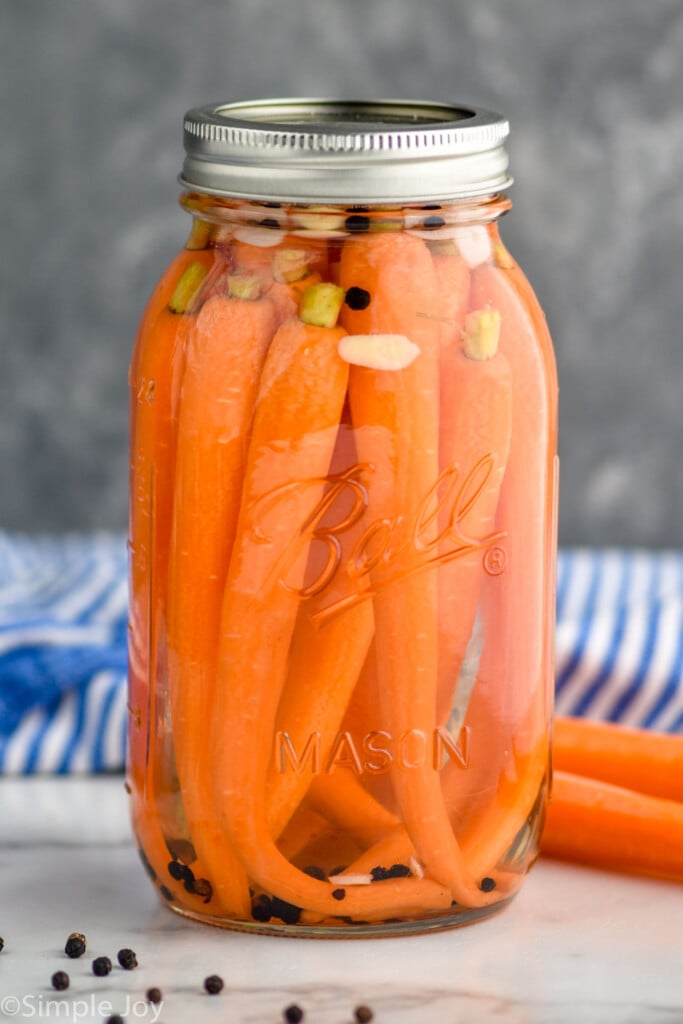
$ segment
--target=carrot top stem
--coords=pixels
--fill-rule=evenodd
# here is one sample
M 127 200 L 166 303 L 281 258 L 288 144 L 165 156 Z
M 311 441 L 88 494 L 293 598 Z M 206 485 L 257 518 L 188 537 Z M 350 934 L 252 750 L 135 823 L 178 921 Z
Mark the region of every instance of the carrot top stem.
M 299 316 L 304 323 L 319 327 L 331 328 L 335 326 L 345 297 L 345 290 L 331 283 L 324 282 L 312 285 L 304 292 L 301 301 Z
M 177 284 L 169 302 L 169 310 L 174 313 L 182 314 L 190 311 L 196 295 L 208 272 L 208 268 L 202 263 L 198 261 L 189 264 Z
M 286 284 L 296 282 L 306 277 L 309 271 L 309 255 L 305 249 L 279 249 L 273 257 L 273 276 L 277 282 Z
M 230 297 L 248 301 L 254 301 L 261 297 L 261 282 L 258 276 L 237 273 L 228 275 L 228 293 Z
M 499 311 L 492 309 L 471 311 L 465 318 L 465 331 L 463 345 L 465 354 L 468 358 L 481 361 L 492 358 L 496 355 L 499 343 L 501 318 Z
M 203 250 L 207 248 L 210 239 L 211 231 L 211 226 L 207 221 L 194 217 L 192 223 L 190 234 L 184 247 L 189 250 Z

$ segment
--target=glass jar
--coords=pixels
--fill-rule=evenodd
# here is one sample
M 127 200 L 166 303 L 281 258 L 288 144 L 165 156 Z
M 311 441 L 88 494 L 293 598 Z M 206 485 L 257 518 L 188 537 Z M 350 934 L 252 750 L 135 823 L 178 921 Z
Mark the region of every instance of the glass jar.
M 549 776 L 557 480 L 555 364 L 546 324 L 530 286 L 499 238 L 498 218 L 509 209 L 505 121 L 495 114 L 437 104 L 288 100 L 200 108 L 186 115 L 182 206 L 193 216 L 188 241 L 161 278 L 144 313 L 131 365 L 130 658 L 129 782 L 134 830 L 144 865 L 165 902 L 185 916 L 230 928 L 306 936 L 392 935 L 459 925 L 488 915 L 509 903 L 536 857 Z

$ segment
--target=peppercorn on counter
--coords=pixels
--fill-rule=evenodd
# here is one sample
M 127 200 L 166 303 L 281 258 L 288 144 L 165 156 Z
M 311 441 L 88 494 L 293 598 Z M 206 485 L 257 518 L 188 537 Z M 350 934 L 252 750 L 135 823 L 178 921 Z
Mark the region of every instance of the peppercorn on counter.
M 141 873 L 130 835 L 123 779 L 115 778 L 4 778 L 1 785 L 0 882 L 0 1012 L 4 1020 L 68 1020 L 83 1024 L 100 1024 L 116 1014 L 124 1020 L 170 1024 L 228 1019 L 238 1024 L 284 1024 L 300 1010 L 302 1024 L 352 1024 L 365 1018 L 379 1024 L 445 1024 L 460 1020 L 486 1024 L 625 1024 L 629 1022 L 678 1022 L 683 1012 L 683 981 L 679 966 L 683 886 L 540 860 L 527 883 L 524 894 L 503 913 L 473 929 L 388 940 L 294 942 L 209 929 L 171 915 L 162 907 Z M 87 940 L 84 954 L 70 959 L 64 948 L 73 932 Z M 50 979 L 60 971 L 68 976 L 68 988 L 58 991 Z M 101 974 L 92 965 L 104 957 L 111 963 Z M 129 964 L 131 951 L 137 965 L 125 970 L 119 952 Z

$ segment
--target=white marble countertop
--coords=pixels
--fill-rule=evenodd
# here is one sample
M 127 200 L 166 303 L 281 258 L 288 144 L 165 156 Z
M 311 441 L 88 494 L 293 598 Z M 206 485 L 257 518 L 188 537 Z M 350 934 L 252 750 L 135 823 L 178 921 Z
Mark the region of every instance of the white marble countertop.
M 683 1022 L 683 886 L 625 877 L 552 862 L 539 862 L 515 902 L 497 917 L 465 928 L 425 936 L 375 940 L 319 941 L 283 939 L 226 932 L 184 921 L 162 906 L 142 870 L 129 836 L 126 800 L 121 779 L 0 779 L 0 933 L 6 944 L 0 955 L 0 1019 L 98 1023 L 115 1011 L 130 1021 L 188 1024 L 192 1021 L 278 1024 L 285 1006 L 297 1002 L 305 1011 L 305 1024 L 352 1024 L 354 1007 L 361 1002 L 373 1007 L 375 1024 L 656 1024 Z M 138 955 L 139 969 L 127 973 L 116 965 L 108 978 L 94 978 L 90 966 L 94 956 L 107 955 L 115 962 L 118 948 L 131 946 Z M 65 939 L 72 930 L 86 933 L 89 949 L 82 960 L 68 960 L 63 953 Z M 203 992 L 203 978 L 216 972 L 226 981 L 223 993 L 212 998 Z M 53 971 L 67 970 L 72 982 L 69 991 L 56 994 L 49 985 Z M 147 988 L 158 986 L 164 994 L 161 1008 L 143 1001 Z

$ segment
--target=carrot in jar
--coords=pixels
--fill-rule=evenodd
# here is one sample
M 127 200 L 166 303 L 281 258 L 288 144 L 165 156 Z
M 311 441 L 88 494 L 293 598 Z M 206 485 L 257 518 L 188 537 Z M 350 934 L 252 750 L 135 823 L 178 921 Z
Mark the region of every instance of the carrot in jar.
M 214 770 L 214 792 L 220 823 L 243 863 L 249 878 L 283 901 L 327 915 L 366 915 L 376 910 L 386 915 L 418 906 L 448 906 L 449 894 L 433 883 L 414 885 L 404 881 L 366 892 L 344 891 L 342 899 L 331 884 L 317 880 L 292 866 L 277 849 L 268 829 L 265 787 L 277 705 L 285 678 L 287 657 L 299 603 L 309 543 L 301 531 L 319 499 L 333 452 L 346 392 L 348 368 L 336 352 L 344 331 L 334 325 L 338 308 L 337 290 L 320 284 L 304 297 L 302 312 L 312 323 L 291 319 L 280 326 L 269 349 L 257 399 L 236 539 L 222 605 L 217 697 L 209 756 Z
M 362 530 L 365 490 L 350 427 L 342 424 L 337 437 L 326 489 L 313 527 L 313 538 L 307 571 L 309 596 L 302 602 L 292 640 L 287 678 L 278 709 L 275 730 L 275 748 L 269 769 L 267 786 L 269 823 L 273 835 L 278 836 L 305 794 L 315 774 L 325 768 L 352 692 L 364 663 L 374 631 L 371 601 L 365 600 L 351 608 L 336 610 L 350 593 L 344 555 L 348 555 Z M 305 753 L 308 763 L 301 771 L 297 759 Z
M 131 774 L 138 794 L 145 787 L 151 800 L 152 789 L 150 752 L 153 748 L 155 679 L 157 668 L 171 522 L 175 429 L 173 402 L 173 379 L 178 355 L 195 320 L 192 301 L 214 261 L 214 251 L 183 250 L 175 259 L 155 290 L 141 323 L 129 371 L 131 394 L 131 437 L 129 537 L 129 706 L 133 719 L 129 733 Z
M 186 819 L 202 872 L 212 883 L 219 907 L 246 916 L 250 910 L 244 873 L 228 845 L 220 847 L 220 865 L 214 863 L 221 836 L 216 823 L 211 794 L 211 765 L 207 757 L 210 721 L 213 714 L 221 600 L 235 533 L 253 407 L 262 367 L 276 327 L 276 314 L 268 299 L 237 297 L 250 292 L 250 279 L 235 277 L 228 279 L 232 295 L 211 297 L 203 306 L 189 340 L 179 413 L 172 539 L 168 581 L 168 651 L 170 700 L 179 782 Z
M 472 635 L 485 574 L 484 565 L 486 550 L 496 537 L 495 515 L 510 445 L 512 417 L 512 384 L 509 362 L 499 348 L 500 317 L 495 310 L 470 312 L 464 321 L 464 339 L 443 348 L 441 354 L 440 478 L 445 485 L 444 506 L 439 516 L 441 564 L 438 573 L 439 599 L 439 677 L 437 703 L 438 723 L 444 723 L 450 714 L 468 644 Z M 448 500 L 449 493 L 458 498 Z
M 439 326 L 426 315 L 438 307 L 438 283 L 429 250 L 423 241 L 411 235 L 378 235 L 349 240 L 342 251 L 340 278 L 343 289 L 362 288 L 371 298 L 364 310 L 345 308 L 342 321 L 350 332 L 365 335 L 371 347 L 373 335 L 407 338 L 418 350 L 417 358 L 403 370 L 391 371 L 353 366 L 349 384 L 352 415 L 360 458 L 376 467 L 370 486 L 370 512 L 377 521 L 415 523 L 420 520 L 420 508 L 437 482 L 438 471 L 438 412 L 433 395 L 438 394 Z M 416 571 L 417 548 L 436 543 L 436 529 L 423 526 L 415 534 L 403 535 L 392 565 L 393 585 L 381 588 L 378 568 L 371 572 L 381 713 L 384 728 L 393 736 L 432 737 L 436 726 L 438 660 L 437 583 L 435 571 Z M 468 906 L 485 905 L 489 900 L 470 876 L 448 818 L 440 787 L 439 774 L 424 754 L 409 771 L 393 766 L 391 777 L 401 817 L 427 873 L 449 889 L 458 902 Z
M 302 297 L 307 288 L 326 279 L 327 267 L 326 246 L 319 244 L 306 243 L 302 239 L 276 232 L 270 232 L 276 237 L 272 245 L 251 244 L 246 240 L 255 229 L 244 228 L 241 239 L 232 239 L 230 246 L 230 257 L 235 267 L 245 274 L 254 275 L 259 278 L 263 293 L 273 302 L 281 322 L 297 314 Z M 261 227 L 258 231 L 264 243 L 271 236 Z
M 555 395 L 547 393 L 556 377 L 549 367 L 546 345 L 537 332 L 537 324 L 513 281 L 505 276 L 507 272 L 491 264 L 483 264 L 472 270 L 471 305 L 477 309 L 495 309 L 501 316 L 500 349 L 511 366 L 513 393 L 520 398 L 514 403 L 508 464 L 501 489 L 496 522 L 506 533 L 495 574 L 488 574 L 483 591 L 483 647 L 478 676 L 500 696 L 500 718 L 508 733 L 497 737 L 494 746 L 501 751 L 509 748 L 512 738 L 520 749 L 534 750 L 539 733 L 545 731 L 550 708 L 552 636 L 550 628 L 542 629 L 540 624 L 553 621 L 549 612 L 551 568 L 545 576 L 542 566 L 547 562 L 552 538 L 552 444 L 547 445 L 547 437 L 554 438 Z

